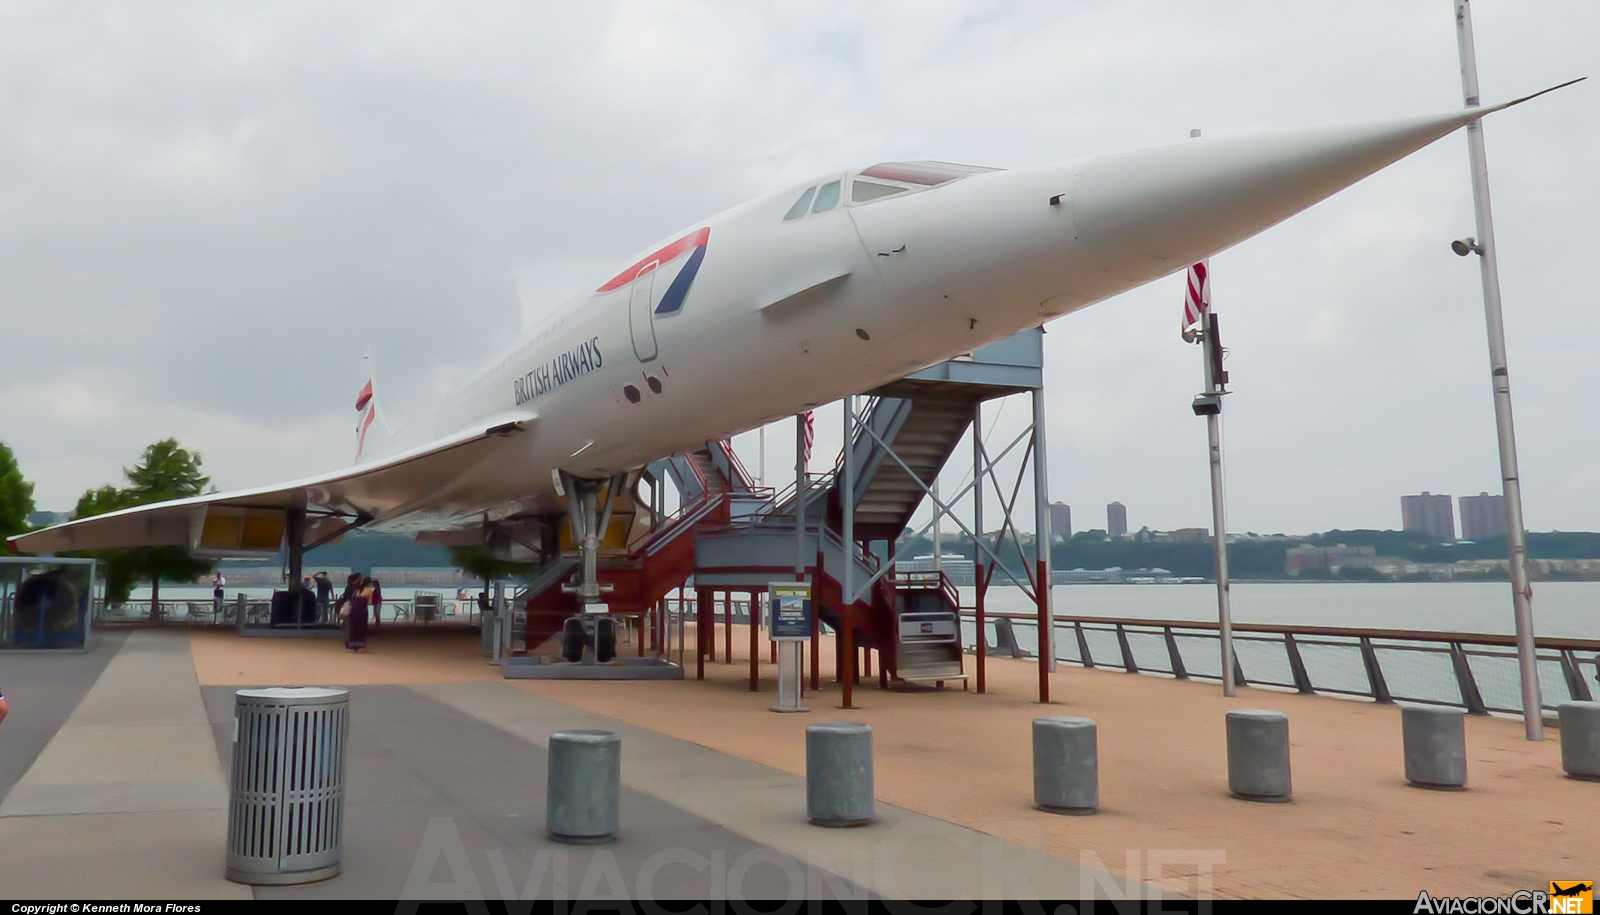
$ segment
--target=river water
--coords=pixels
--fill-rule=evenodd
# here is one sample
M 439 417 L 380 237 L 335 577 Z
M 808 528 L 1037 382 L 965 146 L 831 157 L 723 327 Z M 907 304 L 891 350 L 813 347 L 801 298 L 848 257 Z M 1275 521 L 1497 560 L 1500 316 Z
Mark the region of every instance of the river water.
M 1231 605 L 1234 622 L 1449 631 L 1463 633 L 1510 634 L 1514 632 L 1511 591 L 1507 582 L 1391 583 L 1242 583 L 1231 586 Z M 1216 588 L 1210 584 L 1084 584 L 1053 587 L 1052 608 L 1059 615 L 1207 621 L 1217 621 Z M 1533 609 L 1536 633 L 1541 636 L 1600 639 L 1600 582 L 1541 582 L 1534 585 Z M 1033 613 L 1034 605 L 1016 587 L 990 588 L 984 606 L 992 611 Z M 961 588 L 964 605 L 974 600 L 973 588 Z
M 1238 622 L 1449 631 L 1465 633 L 1508 634 L 1514 632 L 1510 584 L 1502 582 L 1401 583 L 1242 583 L 1231 587 L 1233 618 Z M 1207 584 L 1074 584 L 1053 587 L 1053 610 L 1061 615 L 1209 621 L 1217 620 L 1215 585 Z M 1541 636 L 1600 639 L 1600 582 L 1536 582 L 1534 604 L 1535 630 Z M 1017 588 L 996 586 L 989 590 L 985 605 L 989 611 L 1033 613 L 1033 603 Z M 162 585 L 163 600 L 210 600 L 209 586 Z M 416 590 L 440 593 L 447 602 L 455 598 L 455 588 L 398 588 L 384 589 L 387 600 L 408 600 Z M 228 588 L 229 599 L 241 590 L 256 599 L 269 596 L 271 588 Z M 132 602 L 149 601 L 148 586 L 135 590 Z M 963 605 L 972 606 L 975 591 L 961 587 Z

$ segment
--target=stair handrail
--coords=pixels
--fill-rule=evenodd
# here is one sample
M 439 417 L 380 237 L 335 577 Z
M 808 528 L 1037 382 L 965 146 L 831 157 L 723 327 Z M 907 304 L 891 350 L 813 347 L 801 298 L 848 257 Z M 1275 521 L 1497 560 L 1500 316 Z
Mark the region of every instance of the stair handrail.
M 908 587 L 921 587 L 927 590 L 939 590 L 952 607 L 960 608 L 959 592 L 949 575 L 942 570 L 920 570 L 903 572 L 895 571 L 886 578 L 895 588 Z
M 686 462 L 699 482 L 702 497 L 709 492 L 710 488 L 709 484 L 701 470 L 698 462 L 695 458 L 693 452 L 682 452 L 683 456 L 687 459 Z
M 794 513 L 790 511 L 784 511 L 795 498 L 797 487 L 796 482 L 791 482 L 781 489 L 774 489 L 766 504 L 754 514 L 761 516 L 768 516 Z M 820 473 L 806 473 L 808 497 L 816 497 L 824 494 L 833 485 L 832 471 Z
M 726 495 L 705 491 L 700 498 L 680 508 L 678 512 L 668 517 L 663 525 L 649 536 L 634 552 L 645 557 L 653 556 L 685 531 L 691 529 L 719 506 Z
M 846 549 L 841 533 L 835 531 L 823 523 L 819 528 L 821 536 L 830 544 L 841 549 L 848 556 L 857 556 L 862 558 L 862 564 L 868 567 L 874 574 L 881 568 L 881 561 L 877 555 L 869 550 L 862 549 L 858 543 Z
M 723 439 L 712 442 L 707 442 L 708 446 L 714 445 L 725 455 L 736 479 L 729 481 L 730 486 L 737 486 L 740 493 L 760 494 L 762 490 L 770 490 L 770 487 L 759 487 L 754 485 L 752 476 L 733 447 L 731 439 Z

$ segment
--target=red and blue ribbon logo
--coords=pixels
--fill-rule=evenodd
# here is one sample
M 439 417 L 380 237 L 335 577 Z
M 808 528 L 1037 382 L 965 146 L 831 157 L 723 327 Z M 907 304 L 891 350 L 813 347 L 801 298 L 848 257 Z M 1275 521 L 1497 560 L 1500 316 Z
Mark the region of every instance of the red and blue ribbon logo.
M 646 256 L 598 288 L 597 292 L 610 292 L 630 284 L 649 268 L 665 264 L 688 253 L 687 260 L 664 294 L 654 310 L 656 315 L 670 315 L 680 311 L 704 258 L 709 238 L 709 227 L 704 227 L 681 238 Z

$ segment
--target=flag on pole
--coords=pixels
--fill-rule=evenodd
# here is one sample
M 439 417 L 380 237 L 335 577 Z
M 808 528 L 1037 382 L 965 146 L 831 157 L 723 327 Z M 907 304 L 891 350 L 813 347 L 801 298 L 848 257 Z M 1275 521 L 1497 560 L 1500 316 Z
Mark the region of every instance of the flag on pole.
M 809 463 L 812 455 L 813 446 L 815 438 L 814 419 L 814 412 L 809 410 L 804 413 L 804 461 Z
M 1194 264 L 1188 269 L 1184 310 L 1180 329 L 1182 337 L 1186 343 L 1196 342 L 1206 313 L 1211 309 L 1211 300 L 1209 286 L 1209 261 L 1205 260 Z

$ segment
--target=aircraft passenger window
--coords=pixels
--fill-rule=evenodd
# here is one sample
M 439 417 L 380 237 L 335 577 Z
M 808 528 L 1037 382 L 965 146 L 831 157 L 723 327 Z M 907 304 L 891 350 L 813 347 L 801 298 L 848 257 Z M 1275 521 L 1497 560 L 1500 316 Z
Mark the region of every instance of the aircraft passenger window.
M 840 181 L 834 181 L 820 187 L 817 194 L 815 203 L 811 212 L 818 213 L 834 208 L 840 202 Z
M 785 221 L 796 219 L 804 215 L 808 210 L 814 193 L 816 189 L 814 187 L 807 189 L 791 207 L 784 217 Z
M 856 204 L 907 192 L 907 188 L 860 180 L 855 180 L 852 185 L 851 200 Z

